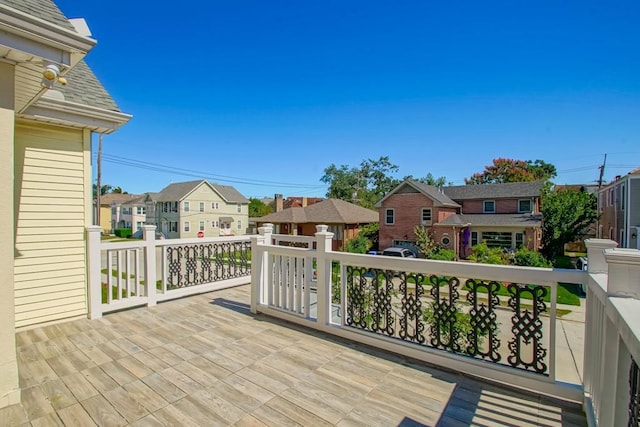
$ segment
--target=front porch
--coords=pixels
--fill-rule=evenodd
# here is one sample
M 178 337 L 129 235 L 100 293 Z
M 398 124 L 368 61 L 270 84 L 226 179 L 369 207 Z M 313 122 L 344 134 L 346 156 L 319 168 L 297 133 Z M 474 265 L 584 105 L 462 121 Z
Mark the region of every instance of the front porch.
M 156 425 L 206 425 L 269 426 L 298 425 L 463 426 L 472 425 L 511 426 L 585 426 L 586 422 L 581 406 L 480 381 L 452 371 L 444 371 L 420 362 L 260 314 L 250 314 L 250 286 L 244 285 L 145 307 L 112 313 L 96 320 L 80 320 L 19 332 L 17 338 L 22 404 L 0 409 L 0 425 Z

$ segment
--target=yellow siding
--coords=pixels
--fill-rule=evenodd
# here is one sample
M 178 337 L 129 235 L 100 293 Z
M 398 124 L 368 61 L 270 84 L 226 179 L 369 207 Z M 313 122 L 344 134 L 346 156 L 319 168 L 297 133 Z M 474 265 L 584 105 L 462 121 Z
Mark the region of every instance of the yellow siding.
M 16 328 L 86 314 L 86 279 L 85 226 L 89 224 L 89 214 L 86 210 L 87 183 L 90 172 L 87 153 L 89 149 L 88 133 L 80 130 L 53 127 L 18 125 L 16 129 L 15 199 L 16 207 L 15 290 Z

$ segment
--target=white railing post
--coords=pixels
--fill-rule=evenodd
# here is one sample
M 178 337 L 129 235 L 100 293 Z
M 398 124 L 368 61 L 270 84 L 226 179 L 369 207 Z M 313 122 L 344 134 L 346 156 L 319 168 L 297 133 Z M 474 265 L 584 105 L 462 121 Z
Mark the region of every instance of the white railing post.
M 328 254 L 332 251 L 332 239 L 334 234 L 328 231 L 328 225 L 317 225 L 315 236 L 317 240 L 316 257 L 317 261 L 317 323 L 323 326 L 328 325 L 331 321 L 331 259 Z
M 145 243 L 144 249 L 145 253 L 145 266 L 144 270 L 145 274 L 145 279 L 147 298 L 147 306 L 154 306 L 157 304 L 156 277 L 156 254 L 155 235 L 156 225 L 142 225 L 143 235 L 143 239 Z M 135 279 L 139 281 L 139 278 Z
M 640 299 L 640 251 L 635 249 L 612 248 L 604 250 L 604 256 L 608 265 L 608 276 L 607 293 L 609 297 L 620 297 Z
M 252 314 L 257 314 L 257 306 L 264 302 L 264 293 L 266 288 L 267 270 L 268 251 L 259 250 L 260 245 L 271 245 L 271 237 L 273 230 L 273 224 L 266 224 L 258 229 L 259 236 L 251 236 L 251 252 L 252 256 L 251 269 L 251 293 L 250 310 Z
M 585 411 L 594 424 L 602 415 L 601 407 L 608 405 L 609 397 L 605 396 L 604 389 L 609 379 L 604 372 L 606 369 L 605 362 L 607 350 L 607 328 L 608 319 L 605 310 L 606 292 L 600 288 L 606 286 L 606 275 L 609 268 L 605 258 L 604 252 L 617 246 L 617 242 L 607 239 L 587 239 L 585 242 L 588 254 L 588 271 L 589 275 L 586 302 L 583 365 L 583 385 L 586 401 Z M 596 276 L 604 276 L 597 280 Z
M 89 319 L 96 319 L 102 317 L 102 284 L 101 279 L 102 275 L 101 270 L 102 263 L 101 256 L 101 234 L 102 230 L 100 226 L 91 225 L 86 227 L 87 245 L 87 266 L 88 272 L 87 276 L 88 282 L 88 301 Z M 107 264 L 107 274 L 109 274 L 109 267 Z

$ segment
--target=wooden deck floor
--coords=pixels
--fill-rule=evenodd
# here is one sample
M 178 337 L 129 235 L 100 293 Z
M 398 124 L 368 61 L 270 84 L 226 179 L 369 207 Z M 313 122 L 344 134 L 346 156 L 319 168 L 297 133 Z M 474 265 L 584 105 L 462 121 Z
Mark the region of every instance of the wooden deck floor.
M 500 388 L 449 372 L 445 372 L 403 358 L 337 339 L 264 316 L 251 316 L 248 310 L 249 290 L 246 286 L 172 301 L 150 309 L 143 308 L 111 314 L 99 320 L 81 320 L 20 332 L 17 338 L 22 404 L 0 409 L 0 425 L 137 426 L 209 426 L 224 425 L 247 426 L 329 425 L 352 426 L 583 426 L 587 423 L 579 406 Z

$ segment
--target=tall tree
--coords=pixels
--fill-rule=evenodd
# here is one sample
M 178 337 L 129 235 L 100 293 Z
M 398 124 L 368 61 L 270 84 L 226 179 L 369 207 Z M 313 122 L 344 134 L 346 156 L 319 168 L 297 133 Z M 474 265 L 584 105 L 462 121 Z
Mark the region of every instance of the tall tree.
M 267 215 L 272 212 L 272 208 L 263 202 L 259 199 L 255 198 L 249 198 L 249 217 L 255 218 L 260 217 Z
M 563 254 L 565 244 L 576 241 L 585 236 L 590 226 L 598 220 L 597 199 L 596 195 L 573 189 L 564 189 L 556 191 L 548 186 L 543 192 L 541 203 L 541 212 L 543 217 L 542 228 L 542 252 L 549 260 Z
M 521 160 L 502 158 L 497 158 L 492 160 L 492 165 L 486 166 L 484 172 L 475 173 L 469 178 L 464 180 L 466 184 L 488 184 L 518 182 L 535 181 L 553 179 L 556 175 L 556 170 L 555 166 L 538 159 L 534 161 L 528 160 L 527 161 Z
M 438 187 L 442 187 L 450 185 L 453 185 L 453 183 L 447 180 L 447 178 L 443 176 L 436 178 L 433 174 L 429 172 L 426 176 L 420 178 L 416 178 L 411 175 L 409 175 L 403 178 L 403 181 L 409 179 L 423 183 L 432 186 Z
M 320 180 L 330 186 L 326 194 L 327 198 L 336 198 L 352 202 L 364 207 L 370 208 L 400 182 L 391 175 L 399 170 L 398 166 L 390 162 L 389 157 L 383 156 L 376 160 L 371 159 L 363 160 L 357 168 L 346 165 L 337 166 L 332 164 L 324 170 L 324 174 Z

